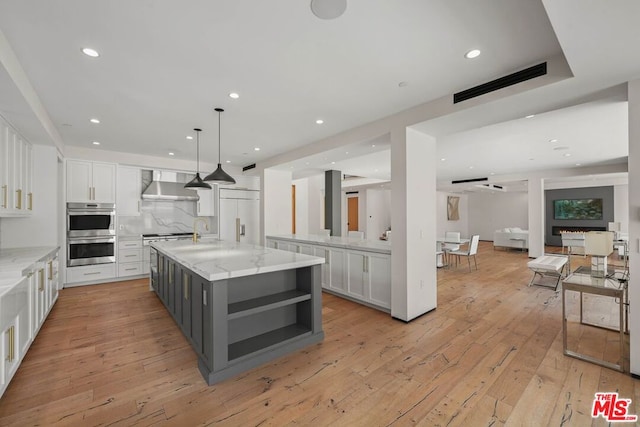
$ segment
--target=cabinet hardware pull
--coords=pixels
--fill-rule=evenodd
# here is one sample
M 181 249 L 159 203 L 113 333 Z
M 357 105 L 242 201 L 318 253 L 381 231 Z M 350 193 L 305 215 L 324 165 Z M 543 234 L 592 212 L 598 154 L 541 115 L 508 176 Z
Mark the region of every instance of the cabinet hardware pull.
M 203 305 L 206 306 L 207 306 L 207 291 L 203 289 Z
M 135 268 L 126 268 L 125 271 L 133 271 L 138 269 L 134 267 Z
M 51 280 L 53 279 L 53 262 L 51 259 L 48 263 L 49 271 L 49 275 L 48 279 Z
M 6 358 L 7 362 L 8 361 L 12 363 L 15 357 L 14 350 L 15 352 L 14 345 L 14 338 L 15 340 L 14 331 L 14 327 L 13 325 L 7 330 L 9 341 L 9 345 L 8 354 Z
M 169 264 L 169 280 L 168 280 L 170 285 L 174 284 L 173 283 L 173 264 Z
M 367 256 L 363 257 L 364 261 L 364 272 L 367 273 L 369 272 L 369 260 Z
M 38 288 L 40 292 L 44 291 L 44 280 L 45 282 L 44 273 L 44 269 L 40 269 L 38 270 L 39 280 L 39 284 Z
M 141 210 L 140 204 L 140 201 L 137 202 L 137 208 L 139 214 Z
M 92 272 L 88 273 L 84 273 L 83 275 L 93 275 L 100 274 L 100 272 Z
M 236 241 L 239 242 L 240 242 L 240 234 L 241 236 L 240 229 L 240 218 L 236 218 Z
M 330 259 L 329 252 L 328 250 L 325 250 L 325 260 L 328 265 L 330 263 Z
M 95 187 L 92 187 L 93 195 L 93 200 L 96 200 L 95 189 Z
M 22 209 L 22 191 L 23 190 L 20 189 L 16 190 L 17 196 L 17 209 L 20 210 Z
M 137 257 L 137 255 L 133 254 L 131 255 L 125 255 L 125 258 L 130 257 Z
M 89 195 L 88 194 L 88 199 L 91 200 L 92 198 L 92 196 L 91 187 L 88 187 Z
M 29 192 L 27 196 L 28 196 L 28 210 L 33 210 L 33 193 Z
M 184 298 L 185 300 L 189 300 L 189 275 L 188 277 L 187 273 L 183 273 L 183 292 Z
M 3 191 L 3 202 L 2 206 L 3 208 L 7 208 L 8 187 L 7 185 L 3 185 L 2 187 Z

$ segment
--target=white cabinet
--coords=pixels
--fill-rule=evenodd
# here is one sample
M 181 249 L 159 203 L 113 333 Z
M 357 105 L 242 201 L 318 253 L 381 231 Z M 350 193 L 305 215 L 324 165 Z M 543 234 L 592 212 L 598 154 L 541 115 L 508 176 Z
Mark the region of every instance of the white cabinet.
M 209 190 L 205 189 L 201 190 L 196 190 L 199 197 L 196 207 L 197 211 L 197 216 L 212 217 L 216 216 L 216 211 L 215 207 L 217 198 L 217 186 L 213 184 L 213 188 Z
M 68 202 L 84 202 L 115 203 L 115 185 L 116 165 L 109 163 L 103 163 L 73 160 L 67 160 L 67 166 L 66 185 Z
M 321 265 L 321 280 L 322 288 L 327 289 L 329 288 L 330 274 L 328 261 L 328 250 L 326 247 L 318 246 L 313 247 L 314 252 L 313 255 L 319 257 L 325 258 L 325 263 Z
M 141 172 L 140 168 L 121 166 L 117 166 L 117 176 L 116 211 L 118 215 L 125 216 L 139 216 L 141 208 Z
M 0 291 L 0 331 L 2 338 L 0 345 L 0 395 L 4 392 L 9 382 L 15 373 L 30 343 L 29 322 L 28 278 L 24 277 L 20 282 L 6 290 L 6 288 Z
M 120 240 L 118 244 L 118 277 L 135 276 L 148 273 L 148 270 L 144 271 L 144 264 L 143 247 L 141 239 L 137 237 L 137 239 Z
M 347 292 L 347 289 L 345 277 L 345 250 L 331 247 L 327 247 L 327 256 L 325 259 L 328 266 L 329 284 L 328 282 L 329 289 L 343 293 Z
M 0 216 L 27 216 L 31 214 L 34 202 L 32 184 L 33 165 L 32 146 L 26 141 L 6 122 L 0 116 Z
M 104 264 L 85 266 L 68 267 L 66 270 L 66 282 L 65 286 L 74 286 L 102 281 L 116 277 L 116 263 L 111 263 L 109 264 Z
M 391 262 L 389 255 L 361 251 L 347 251 L 347 258 L 348 269 L 347 280 L 347 289 L 349 295 L 384 308 L 390 308 L 391 280 Z

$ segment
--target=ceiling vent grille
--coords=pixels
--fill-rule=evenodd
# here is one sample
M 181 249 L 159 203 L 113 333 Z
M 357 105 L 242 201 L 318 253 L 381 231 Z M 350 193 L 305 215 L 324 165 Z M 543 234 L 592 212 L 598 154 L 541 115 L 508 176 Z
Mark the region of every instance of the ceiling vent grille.
M 542 63 L 491 81 L 471 88 L 454 94 L 453 99 L 453 104 L 470 99 L 498 90 L 535 78 L 546 75 L 547 73 L 547 62 Z
M 479 182 L 488 181 L 488 178 L 486 177 L 482 178 L 476 178 L 460 180 L 454 180 L 450 182 L 453 184 L 468 183 L 475 182 Z
M 245 166 L 242 168 L 243 172 L 248 170 L 253 169 L 256 167 L 256 163 Z

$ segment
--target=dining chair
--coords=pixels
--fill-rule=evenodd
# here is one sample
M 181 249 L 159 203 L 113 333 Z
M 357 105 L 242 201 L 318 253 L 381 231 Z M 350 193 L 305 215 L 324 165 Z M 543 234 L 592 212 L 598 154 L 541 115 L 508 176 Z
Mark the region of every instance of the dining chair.
M 479 239 L 479 235 L 472 235 L 467 251 L 460 250 L 452 251 L 448 255 L 456 257 L 456 267 L 459 262 L 461 257 L 467 257 L 469 267 L 469 271 L 471 271 L 471 266 L 470 261 L 471 257 L 473 257 L 476 270 L 477 270 L 476 254 L 478 249 Z
M 461 245 L 452 242 L 460 242 L 460 232 L 450 231 L 445 231 L 445 241 L 442 245 L 442 249 L 444 253 L 445 263 L 450 266 L 451 260 L 449 256 L 450 252 L 459 250 Z
M 359 240 L 364 240 L 365 238 L 365 233 L 362 231 L 348 231 L 348 237 L 357 238 L 361 239 Z

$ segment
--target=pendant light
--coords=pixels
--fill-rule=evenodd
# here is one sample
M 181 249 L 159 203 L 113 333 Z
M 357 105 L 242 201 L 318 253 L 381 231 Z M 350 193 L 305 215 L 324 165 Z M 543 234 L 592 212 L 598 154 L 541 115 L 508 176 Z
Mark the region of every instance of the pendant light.
M 197 136 L 197 166 L 196 175 L 189 183 L 185 184 L 184 188 L 205 189 L 212 189 L 211 185 L 204 183 L 199 174 L 199 133 L 203 130 L 198 128 L 193 128 Z
M 236 184 L 236 181 L 229 175 L 225 172 L 223 170 L 220 163 L 221 159 L 220 153 L 221 147 L 220 135 L 221 131 L 221 121 L 220 117 L 222 112 L 225 111 L 221 108 L 215 108 L 215 111 L 218 112 L 219 124 L 219 139 L 218 143 L 219 147 L 218 165 L 216 170 L 203 179 L 206 181 L 222 184 Z

